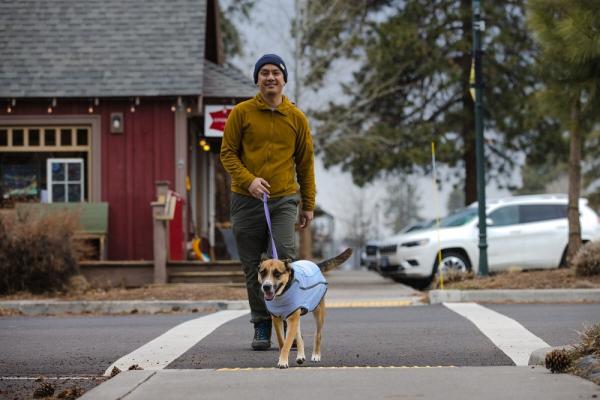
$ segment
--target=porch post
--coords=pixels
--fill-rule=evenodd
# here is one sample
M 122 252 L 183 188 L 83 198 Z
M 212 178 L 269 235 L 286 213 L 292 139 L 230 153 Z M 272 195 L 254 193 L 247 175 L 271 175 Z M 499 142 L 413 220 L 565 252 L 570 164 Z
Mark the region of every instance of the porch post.
M 165 211 L 166 197 L 169 185 L 169 181 L 155 181 L 156 198 L 157 200 L 151 203 L 153 218 L 153 241 L 154 267 L 153 282 L 156 284 L 163 284 L 168 282 L 166 263 L 167 265 L 167 226 L 168 220 L 165 219 Z

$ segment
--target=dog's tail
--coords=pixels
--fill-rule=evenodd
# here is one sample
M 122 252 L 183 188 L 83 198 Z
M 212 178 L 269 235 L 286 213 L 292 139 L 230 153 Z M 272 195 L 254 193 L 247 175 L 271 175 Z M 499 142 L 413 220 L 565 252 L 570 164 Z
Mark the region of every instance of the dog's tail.
M 353 251 L 350 247 L 344 251 L 338 255 L 330 259 L 325 260 L 317 264 L 322 272 L 326 272 L 334 269 L 340 266 L 351 257 Z

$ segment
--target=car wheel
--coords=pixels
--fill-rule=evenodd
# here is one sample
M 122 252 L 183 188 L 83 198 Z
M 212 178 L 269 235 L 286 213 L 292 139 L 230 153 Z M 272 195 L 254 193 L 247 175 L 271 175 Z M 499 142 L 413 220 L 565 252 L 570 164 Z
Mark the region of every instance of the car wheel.
M 454 272 L 465 273 L 469 272 L 473 269 L 469 260 L 465 255 L 460 252 L 454 251 L 443 251 L 441 258 L 442 258 L 441 263 L 443 269 L 445 273 L 452 271 Z M 438 268 L 438 259 L 436 256 L 436 260 L 434 266 L 434 271 L 433 275 L 437 274 Z

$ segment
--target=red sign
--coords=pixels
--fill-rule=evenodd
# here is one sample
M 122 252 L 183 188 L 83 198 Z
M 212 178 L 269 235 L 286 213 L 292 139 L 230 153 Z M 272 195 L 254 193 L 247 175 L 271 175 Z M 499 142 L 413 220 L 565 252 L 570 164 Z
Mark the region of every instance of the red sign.
M 229 106 L 206 106 L 205 129 L 205 133 L 204 131 L 206 137 L 222 137 L 227 119 L 233 108 Z

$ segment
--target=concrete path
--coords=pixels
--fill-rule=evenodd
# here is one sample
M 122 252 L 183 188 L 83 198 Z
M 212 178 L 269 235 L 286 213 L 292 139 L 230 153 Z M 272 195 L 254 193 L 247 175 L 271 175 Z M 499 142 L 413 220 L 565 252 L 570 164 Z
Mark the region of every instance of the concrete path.
M 600 397 L 600 386 L 574 376 L 562 374 L 552 374 L 542 367 L 443 367 L 439 368 L 299 368 L 286 370 L 270 369 L 173 370 L 149 371 L 130 371 L 124 372 L 85 394 L 81 400 L 109 400 L 114 399 L 137 400 L 189 399 L 194 398 L 226 400 L 234 400 L 252 398 L 321 399 L 335 400 L 364 399 L 498 400 L 509 399 L 513 400 L 590 399 Z

